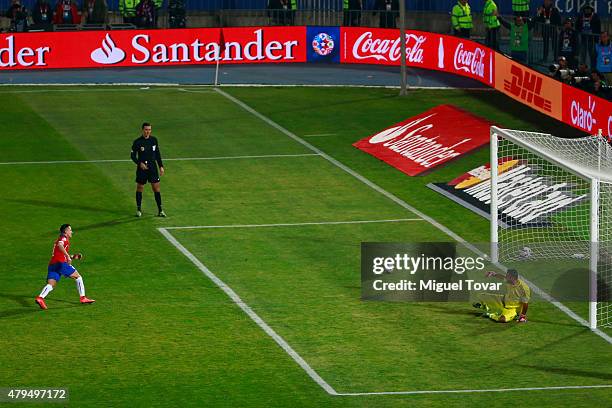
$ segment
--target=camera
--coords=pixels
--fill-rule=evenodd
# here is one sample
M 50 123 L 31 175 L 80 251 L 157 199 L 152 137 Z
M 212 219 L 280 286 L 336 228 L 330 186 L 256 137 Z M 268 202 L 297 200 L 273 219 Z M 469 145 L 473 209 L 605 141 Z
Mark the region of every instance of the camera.
M 587 76 L 576 76 L 572 78 L 572 84 L 583 84 L 592 80 L 591 77 Z

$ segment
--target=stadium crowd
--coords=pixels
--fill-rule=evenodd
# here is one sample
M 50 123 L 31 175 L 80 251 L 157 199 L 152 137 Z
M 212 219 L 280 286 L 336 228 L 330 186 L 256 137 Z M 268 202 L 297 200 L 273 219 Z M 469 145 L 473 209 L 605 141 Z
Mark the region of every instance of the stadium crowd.
M 543 60 L 547 60 L 552 45 L 555 63 L 549 66 L 549 75 L 559 80 L 606 99 L 612 99 L 612 46 L 608 32 L 602 29 L 599 17 L 590 3 L 585 4 L 576 18 L 567 17 L 562 21 L 560 12 L 551 0 L 544 0 L 534 15 L 530 14 L 530 0 L 512 0 L 513 16 L 508 19 L 501 16 L 494 0 L 485 0 L 482 17 L 486 32 L 486 45 L 499 51 L 500 26 L 508 30 L 510 54 L 512 58 L 529 65 L 529 49 L 531 45 L 531 35 L 534 30 L 538 30 L 542 33 Z M 474 22 L 468 0 L 459 0 L 451 12 L 451 23 L 455 36 L 470 38 Z
M 612 98 L 612 47 L 609 32 L 602 28 L 602 23 L 593 6 L 587 2 L 576 16 L 563 18 L 552 0 L 544 0 L 536 10 L 530 10 L 530 0 L 512 0 L 512 16 L 502 16 L 494 0 L 475 0 L 484 2 L 481 15 L 474 17 L 468 0 L 458 0 L 450 11 L 449 27 L 454 35 L 483 42 L 493 49 L 499 50 L 502 37 L 509 39 L 505 50 L 513 59 L 529 65 L 538 63 L 547 68 L 550 76 L 608 99 Z M 8 30 L 16 32 L 50 30 L 62 26 L 69 29 L 73 26 L 105 28 L 109 23 L 109 16 L 117 14 L 110 11 L 106 0 L 56 0 L 55 5 L 48 2 L 53 0 L 35 0 L 30 10 L 18 0 L 12 0 L 4 16 L 9 20 Z M 186 0 L 118 0 L 118 17 L 122 24 L 139 28 L 156 28 L 160 26 L 158 18 L 162 12 L 167 18 L 163 25 L 172 28 L 182 28 L 187 26 Z M 398 28 L 399 0 L 336 0 L 341 2 L 341 21 L 344 26 L 377 25 L 382 28 Z M 296 12 L 303 9 L 301 2 L 306 0 L 267 0 L 265 11 L 268 25 L 296 25 Z M 474 26 L 484 27 L 484 36 L 473 36 Z M 538 40 L 538 58 L 534 58 L 534 40 L 535 35 Z M 374 18 L 361 19 L 365 13 Z M 548 65 L 550 55 L 554 64 Z

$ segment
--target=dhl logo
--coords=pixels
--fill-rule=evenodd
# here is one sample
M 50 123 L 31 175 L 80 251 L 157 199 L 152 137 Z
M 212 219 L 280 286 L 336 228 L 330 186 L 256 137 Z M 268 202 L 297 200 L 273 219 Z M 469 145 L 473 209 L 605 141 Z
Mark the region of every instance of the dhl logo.
M 542 88 L 543 81 L 542 77 L 524 70 L 516 65 L 512 65 L 511 68 L 512 81 L 504 80 L 504 89 L 516 97 L 540 108 L 548 112 L 552 112 L 552 104 L 551 100 L 545 98 L 540 95 Z

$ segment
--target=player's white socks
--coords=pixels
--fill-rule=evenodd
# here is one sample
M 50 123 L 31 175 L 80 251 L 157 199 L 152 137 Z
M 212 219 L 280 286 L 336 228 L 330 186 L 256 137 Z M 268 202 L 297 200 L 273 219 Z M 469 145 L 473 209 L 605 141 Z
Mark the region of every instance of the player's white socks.
M 79 296 L 85 296 L 85 290 L 83 281 L 82 277 L 78 277 L 75 281 L 76 281 L 76 285 L 79 293 Z
M 39 296 L 42 298 L 44 298 L 53 290 L 53 286 L 52 286 L 49 284 L 47 284 L 42 290 Z

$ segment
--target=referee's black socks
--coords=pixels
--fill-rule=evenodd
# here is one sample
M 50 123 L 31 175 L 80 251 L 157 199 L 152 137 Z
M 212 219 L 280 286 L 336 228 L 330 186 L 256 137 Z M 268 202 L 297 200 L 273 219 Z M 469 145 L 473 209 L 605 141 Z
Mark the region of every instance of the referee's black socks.
M 162 210 L 162 204 L 161 193 L 159 192 L 154 192 L 155 199 L 158 209 L 159 212 L 163 211 Z
M 141 209 L 142 197 L 142 192 L 138 192 L 137 190 L 136 195 L 136 200 L 137 208 L 140 212 Z

